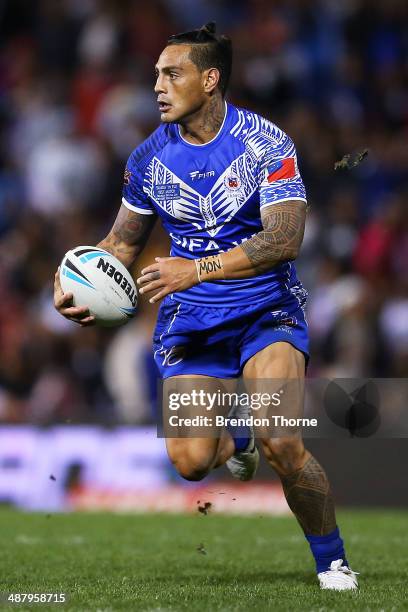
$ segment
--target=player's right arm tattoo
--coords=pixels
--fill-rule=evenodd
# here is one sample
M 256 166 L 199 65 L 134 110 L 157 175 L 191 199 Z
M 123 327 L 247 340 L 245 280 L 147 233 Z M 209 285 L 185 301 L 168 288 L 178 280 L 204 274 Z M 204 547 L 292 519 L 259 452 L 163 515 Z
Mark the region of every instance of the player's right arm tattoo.
M 306 535 L 326 535 L 332 532 L 336 527 L 336 522 L 333 498 L 327 477 L 322 467 L 314 457 L 310 456 L 304 466 L 292 474 L 280 476 L 287 502 L 289 506 L 299 522 Z
M 116 219 L 112 228 L 107 237 L 97 245 L 111 253 L 121 261 L 128 269 L 143 249 L 152 230 L 157 217 L 155 214 L 140 214 L 132 211 L 122 204 L 120 208 Z
M 261 209 L 261 217 L 264 229 L 248 240 L 242 243 L 240 247 L 244 252 L 257 274 L 264 272 L 281 262 L 296 259 L 303 239 L 306 214 L 306 203 L 297 199 L 279 204 L 272 204 Z

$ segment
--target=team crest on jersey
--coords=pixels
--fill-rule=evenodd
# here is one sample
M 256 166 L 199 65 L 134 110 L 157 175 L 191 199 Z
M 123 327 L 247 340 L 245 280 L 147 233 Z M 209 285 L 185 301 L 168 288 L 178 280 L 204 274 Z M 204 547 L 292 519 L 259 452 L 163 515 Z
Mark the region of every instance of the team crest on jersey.
M 131 175 L 132 173 L 127 169 L 125 169 L 124 174 L 124 183 L 125 185 L 129 185 L 130 183 Z
M 240 177 L 236 174 L 232 172 L 228 174 L 227 174 L 224 179 L 224 184 L 226 188 L 229 192 L 231 192 L 235 193 L 241 189 L 242 183 Z
M 285 311 L 271 311 L 271 314 L 276 324 L 282 327 L 292 327 L 297 325 L 298 321 L 296 317 L 289 315 L 289 313 Z

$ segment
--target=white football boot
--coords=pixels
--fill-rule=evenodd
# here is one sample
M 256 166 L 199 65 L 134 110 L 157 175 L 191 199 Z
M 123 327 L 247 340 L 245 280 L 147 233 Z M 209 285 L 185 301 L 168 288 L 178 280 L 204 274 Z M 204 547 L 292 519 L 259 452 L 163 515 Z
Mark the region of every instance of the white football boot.
M 343 561 L 341 558 L 332 562 L 328 571 L 318 573 L 318 578 L 321 589 L 341 591 L 346 590 L 354 590 L 358 589 L 358 582 L 356 576 L 357 572 L 352 571 L 349 567 L 342 565 Z
M 234 478 L 243 481 L 248 481 L 253 478 L 257 470 L 259 463 L 259 452 L 255 444 L 255 439 L 253 427 L 249 427 L 250 435 L 249 444 L 245 450 L 235 452 L 226 463 L 229 470 Z M 235 406 L 228 415 L 237 418 L 248 418 L 250 414 L 250 409 L 246 406 Z

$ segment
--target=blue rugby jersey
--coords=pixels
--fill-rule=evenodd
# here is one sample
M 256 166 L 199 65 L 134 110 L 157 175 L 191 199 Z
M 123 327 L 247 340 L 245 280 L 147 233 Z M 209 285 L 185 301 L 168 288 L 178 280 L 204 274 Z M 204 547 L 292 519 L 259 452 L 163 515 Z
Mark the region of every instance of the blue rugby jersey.
M 253 112 L 235 107 L 228 103 L 223 124 L 215 138 L 206 144 L 192 144 L 182 139 L 178 124 L 163 124 L 146 140 L 132 152 L 127 163 L 122 202 L 130 209 L 142 214 L 158 214 L 171 238 L 171 255 L 192 259 L 228 251 L 262 230 L 260 211 L 262 207 L 290 200 L 306 200 L 305 188 L 298 170 L 295 147 L 290 138 L 274 124 Z M 201 283 L 185 291 L 173 294 L 178 302 L 219 306 L 229 306 L 251 304 L 269 300 L 279 303 L 301 290 L 294 265 L 289 262 L 283 262 L 266 273 L 252 278 Z

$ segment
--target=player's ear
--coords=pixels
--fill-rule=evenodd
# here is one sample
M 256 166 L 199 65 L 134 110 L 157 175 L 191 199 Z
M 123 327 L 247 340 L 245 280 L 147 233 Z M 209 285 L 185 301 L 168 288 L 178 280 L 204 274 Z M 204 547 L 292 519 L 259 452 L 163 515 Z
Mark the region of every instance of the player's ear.
M 210 68 L 204 72 L 204 91 L 207 93 L 211 93 L 217 86 L 219 82 L 220 78 L 220 71 L 216 68 Z

